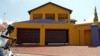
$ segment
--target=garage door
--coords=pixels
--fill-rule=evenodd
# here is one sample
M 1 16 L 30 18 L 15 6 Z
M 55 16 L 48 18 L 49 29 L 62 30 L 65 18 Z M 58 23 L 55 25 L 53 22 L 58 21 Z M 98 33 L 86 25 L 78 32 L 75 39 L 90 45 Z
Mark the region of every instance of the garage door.
M 40 30 L 38 29 L 28 29 L 20 28 L 18 29 L 17 38 L 17 42 L 24 43 L 39 43 L 40 37 Z
M 59 30 L 51 29 L 53 30 L 48 29 L 50 30 L 46 30 L 46 43 L 68 43 L 68 30 Z

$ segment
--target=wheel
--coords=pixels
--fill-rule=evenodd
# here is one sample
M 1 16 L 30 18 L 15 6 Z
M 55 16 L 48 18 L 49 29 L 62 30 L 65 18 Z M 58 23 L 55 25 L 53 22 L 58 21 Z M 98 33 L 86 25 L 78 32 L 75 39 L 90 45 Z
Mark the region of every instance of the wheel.
M 18 56 L 14 54 L 12 55 L 10 56 Z
M 10 55 L 13 56 L 15 55 Z

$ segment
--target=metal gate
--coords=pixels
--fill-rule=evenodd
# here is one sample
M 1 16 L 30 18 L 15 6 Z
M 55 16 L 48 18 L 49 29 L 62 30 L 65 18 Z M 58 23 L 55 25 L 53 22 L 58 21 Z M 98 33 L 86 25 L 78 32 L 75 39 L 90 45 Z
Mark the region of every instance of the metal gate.
M 38 29 L 32 29 L 22 28 L 18 28 L 17 37 L 17 42 L 22 43 L 39 43 L 40 41 L 40 30 Z
M 53 29 L 51 30 L 52 29 L 47 29 L 46 32 L 45 36 L 46 34 L 45 44 L 48 43 L 68 43 L 69 41 L 68 34 L 68 30 L 60 30 L 62 29 L 58 30 Z

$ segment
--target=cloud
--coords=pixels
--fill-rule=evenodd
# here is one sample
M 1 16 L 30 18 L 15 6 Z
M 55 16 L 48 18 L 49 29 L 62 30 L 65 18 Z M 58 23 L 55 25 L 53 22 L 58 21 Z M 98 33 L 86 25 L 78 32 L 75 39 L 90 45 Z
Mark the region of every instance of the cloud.
M 93 22 L 94 16 L 95 15 L 93 15 L 89 16 L 86 20 L 86 22 Z M 100 23 L 100 15 L 98 15 L 98 20 Z
M 0 17 L 0 23 L 1 25 L 3 21 Z
M 12 3 L 15 3 L 17 1 L 15 0 L 11 0 Z
M 10 0 L 9 2 L 13 4 L 15 4 L 19 1 L 17 0 Z
M 87 23 L 92 23 L 94 18 L 94 15 L 90 15 L 92 16 L 87 17 L 87 19 L 84 19 L 84 20 L 80 22 L 76 22 L 76 24 L 80 24 Z M 98 20 L 100 23 L 100 15 L 98 15 Z
M 0 18 L 0 24 L 4 23 L 2 22 L 7 22 L 9 24 L 13 24 L 11 23 L 15 22 L 17 21 L 13 21 L 3 20 L 3 18 Z
M 15 1 L 17 0 L 12 0 L 13 3 L 17 2 Z

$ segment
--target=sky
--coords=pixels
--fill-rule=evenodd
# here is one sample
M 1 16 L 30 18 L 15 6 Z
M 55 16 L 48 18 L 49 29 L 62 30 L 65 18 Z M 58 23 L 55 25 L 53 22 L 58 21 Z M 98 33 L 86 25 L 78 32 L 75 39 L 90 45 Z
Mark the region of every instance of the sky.
M 18 21 L 24 21 L 29 20 L 29 16 L 28 11 L 44 4 L 50 2 L 52 2 L 63 7 L 68 8 L 72 10 L 71 17 L 71 19 L 76 19 L 77 21 L 77 23 L 81 23 L 84 22 L 84 19 L 86 23 L 89 22 L 93 21 L 94 10 L 95 6 L 96 6 L 99 19 L 100 19 L 100 5 L 99 7 L 100 0 L 0 0 L 0 23 L 4 21 L 5 21 L 9 23 L 15 22 Z

